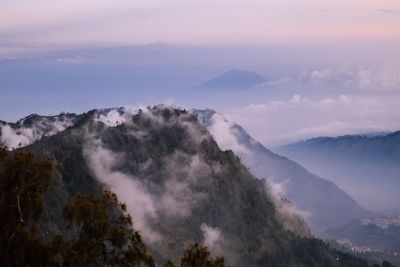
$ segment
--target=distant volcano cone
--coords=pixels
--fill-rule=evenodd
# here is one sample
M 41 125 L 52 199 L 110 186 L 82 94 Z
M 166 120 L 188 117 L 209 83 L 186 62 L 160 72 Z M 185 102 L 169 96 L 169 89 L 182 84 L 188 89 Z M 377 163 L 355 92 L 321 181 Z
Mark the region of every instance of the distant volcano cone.
M 245 70 L 238 70 L 232 69 L 218 76 L 213 79 L 203 83 L 192 88 L 195 89 L 210 90 L 217 89 L 247 89 L 252 87 L 256 85 L 268 81 L 263 77 L 256 72 Z

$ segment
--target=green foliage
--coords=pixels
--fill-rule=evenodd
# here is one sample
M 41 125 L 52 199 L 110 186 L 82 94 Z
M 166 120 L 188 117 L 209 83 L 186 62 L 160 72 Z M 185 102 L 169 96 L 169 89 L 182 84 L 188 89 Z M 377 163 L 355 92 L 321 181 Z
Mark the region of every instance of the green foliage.
M 176 265 L 170 260 L 169 260 L 162 266 L 165 267 L 176 267 Z
M 39 239 L 36 233 L 37 229 L 35 224 L 43 208 L 43 195 L 50 185 L 51 181 L 52 165 L 49 160 L 39 161 L 30 153 L 19 152 L 11 153 L 4 148 L 0 148 L 0 251 L 0 255 L 2 266 L 20 266 L 24 265 L 39 266 L 48 261 L 48 254 L 45 243 Z
M 33 154 L 19 151 L 13 153 L 9 152 L 4 148 L 0 148 L 0 266 L 144 266 L 155 267 L 154 260 L 146 248 L 139 233 L 133 230 L 131 217 L 125 214 L 126 208 L 125 204 L 119 202 L 116 195 L 110 191 L 106 191 L 100 196 L 78 194 L 64 209 L 63 216 L 75 236 L 71 240 L 62 235 L 56 236 L 50 241 L 42 239 L 37 230 L 37 221 L 43 209 L 43 198 L 52 181 L 52 162 L 48 160 L 37 160 Z
M 64 217 L 68 223 L 68 225 L 76 234 L 76 238 L 72 241 L 63 241 L 63 238 L 57 238 L 64 243 L 60 248 L 60 253 L 63 254 L 63 266 L 141 266 L 140 264 L 151 267 L 155 266 L 154 260 L 146 248 L 141 238 L 140 234 L 132 229 L 132 221 L 130 216 L 125 214 L 126 208 L 125 204 L 119 202 L 116 195 L 110 191 L 106 191 L 100 196 L 78 194 L 64 209 Z
M 223 257 L 213 258 L 207 247 L 197 244 L 195 244 L 190 246 L 187 250 L 185 250 L 183 258 L 182 257 L 180 266 L 183 267 L 224 267 L 226 266 Z

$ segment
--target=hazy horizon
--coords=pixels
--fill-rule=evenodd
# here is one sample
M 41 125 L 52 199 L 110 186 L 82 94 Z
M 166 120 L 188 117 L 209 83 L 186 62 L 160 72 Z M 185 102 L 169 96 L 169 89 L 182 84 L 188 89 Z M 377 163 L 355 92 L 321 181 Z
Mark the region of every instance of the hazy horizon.
M 397 103 L 400 97 L 400 6 L 395 0 L 375 1 L 321 1 L 312 0 L 269 2 L 259 0 L 243 1 L 156 0 L 146 1 L 134 1 L 120 0 L 111 2 L 100 0 L 91 2 L 39 0 L 34 5 L 22 0 L 0 2 L 0 88 L 2 95 L 0 102 L 1 119 L 13 121 L 32 113 L 56 114 L 62 111 L 79 113 L 95 108 L 136 105 L 151 105 L 165 102 L 188 108 L 212 108 L 227 115 L 245 127 L 250 133 L 267 146 L 274 146 L 322 135 L 331 136 L 369 132 L 398 130 L 400 126 L 396 119 L 400 113 Z M 263 76 L 268 82 L 239 90 L 190 90 L 195 86 L 217 77 L 231 69 L 248 70 Z

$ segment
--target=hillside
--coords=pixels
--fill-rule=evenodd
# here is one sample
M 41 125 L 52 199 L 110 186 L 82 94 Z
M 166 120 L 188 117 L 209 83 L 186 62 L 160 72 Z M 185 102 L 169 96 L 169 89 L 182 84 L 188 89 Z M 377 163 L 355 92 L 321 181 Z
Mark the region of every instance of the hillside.
M 284 228 L 275 203 L 264 183 L 254 178 L 231 151 L 221 151 L 206 129 L 190 114 L 184 111 L 159 106 L 151 109 L 130 114 L 123 123 L 105 124 L 103 118 L 99 121 L 101 111 L 92 111 L 82 115 L 79 121 L 69 128 L 52 136 L 42 138 L 24 149 L 40 155 L 53 157 L 56 164 L 56 177 L 58 181 L 51 192 L 47 197 L 45 214 L 42 218 L 43 232 L 47 237 L 65 229 L 58 210 L 77 192 L 99 192 L 104 186 L 116 192 L 120 200 L 127 203 L 129 213 L 133 216 L 135 229 L 138 229 L 158 260 L 162 262 L 167 258 L 177 259 L 185 246 L 192 242 L 201 242 L 207 245 L 214 254 L 223 255 L 232 266 L 368 266 L 365 262 L 331 249 L 320 240 L 301 238 Z M 307 228 L 297 216 L 297 229 L 303 229 L 303 235 L 307 233 Z
M 26 146 L 40 139 L 44 136 L 51 136 L 75 124 L 80 118 L 80 116 L 72 113 L 62 113 L 55 116 L 42 116 L 35 114 L 30 115 L 14 123 L 10 123 L 0 120 L 0 145 L 4 145 L 11 149 Z
M 400 196 L 397 189 L 400 185 L 400 131 L 388 134 L 373 136 L 366 135 L 342 136 L 334 138 L 328 137 L 324 137 L 316 138 L 297 143 L 284 146 L 277 149 L 278 152 L 291 158 L 297 161 L 313 172 L 326 178 L 336 183 L 347 191 L 356 199 L 366 207 L 380 212 L 397 214 L 399 211 Z M 374 197 L 370 197 L 373 193 Z
M 336 227 L 351 221 L 356 218 L 369 215 L 370 213 L 361 207 L 352 198 L 333 183 L 319 177 L 310 172 L 295 162 L 287 158 L 275 154 L 254 139 L 240 126 L 222 115 L 212 110 L 195 110 L 194 112 L 203 122 L 222 149 L 231 149 L 239 156 L 242 161 L 251 171 L 257 178 L 266 178 L 274 184 L 276 189 L 284 194 L 295 205 L 294 210 L 303 215 L 305 219 L 310 226 L 314 233 L 319 234 L 332 227 Z

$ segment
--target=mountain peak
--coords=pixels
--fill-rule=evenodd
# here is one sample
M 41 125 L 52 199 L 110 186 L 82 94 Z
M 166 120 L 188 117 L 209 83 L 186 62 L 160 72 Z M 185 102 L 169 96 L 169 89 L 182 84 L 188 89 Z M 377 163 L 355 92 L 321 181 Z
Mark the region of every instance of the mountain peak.
M 261 83 L 266 82 L 266 79 L 262 76 L 254 71 L 246 70 L 231 69 L 212 79 L 194 87 L 196 89 L 204 89 L 208 90 L 213 89 L 247 89 Z

